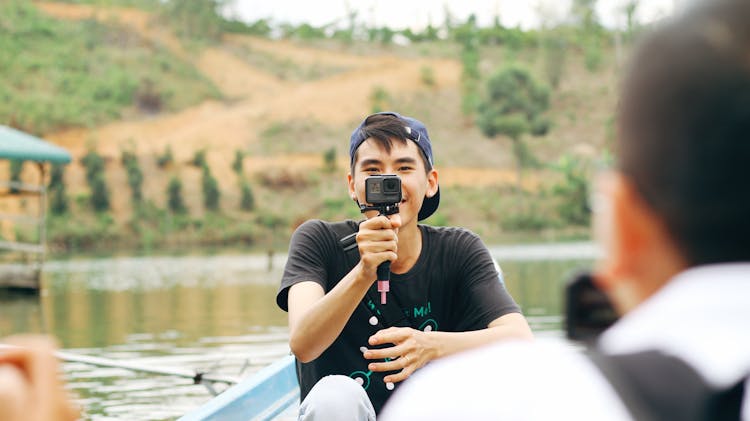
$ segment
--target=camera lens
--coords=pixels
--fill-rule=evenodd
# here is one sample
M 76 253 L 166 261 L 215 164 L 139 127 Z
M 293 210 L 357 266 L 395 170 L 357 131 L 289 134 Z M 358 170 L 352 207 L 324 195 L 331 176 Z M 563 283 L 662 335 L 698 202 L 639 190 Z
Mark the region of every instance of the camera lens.
M 393 179 L 386 179 L 383 184 L 384 190 L 384 192 L 397 192 L 398 190 L 398 184 L 397 180 Z

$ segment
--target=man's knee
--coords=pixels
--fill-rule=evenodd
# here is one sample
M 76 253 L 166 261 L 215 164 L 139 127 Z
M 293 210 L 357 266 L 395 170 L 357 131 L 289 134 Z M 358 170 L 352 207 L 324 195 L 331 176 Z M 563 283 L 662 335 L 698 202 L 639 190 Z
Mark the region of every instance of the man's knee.
M 322 420 L 339 421 L 362 420 L 375 421 L 375 415 L 373 407 L 364 389 L 354 380 L 349 377 L 341 375 L 331 375 L 320 379 L 310 391 L 300 406 L 299 421 L 306 421 Z

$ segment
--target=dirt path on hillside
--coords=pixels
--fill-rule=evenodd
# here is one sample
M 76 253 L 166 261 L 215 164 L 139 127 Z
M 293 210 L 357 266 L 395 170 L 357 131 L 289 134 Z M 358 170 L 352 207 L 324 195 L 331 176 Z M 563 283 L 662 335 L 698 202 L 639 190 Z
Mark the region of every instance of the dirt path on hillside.
M 84 155 L 90 138 L 96 140 L 97 148 L 114 166 L 118 166 L 121 149 L 133 141 L 140 156 L 148 160 L 163 152 L 168 145 L 172 148 L 178 166 L 184 166 L 198 149 L 206 149 L 209 164 L 223 189 L 235 188 L 237 180 L 230 166 L 236 150 L 244 150 L 259 140 L 257 134 L 274 123 L 295 120 L 316 120 L 333 127 L 350 127 L 371 110 L 370 97 L 374 89 L 381 88 L 402 96 L 412 95 L 425 88 L 421 73 L 423 66 L 433 69 L 434 85 L 430 89 L 454 88 L 458 85 L 461 71 L 460 63 L 453 60 L 422 58 L 403 58 L 385 55 L 360 55 L 303 47 L 287 41 L 274 41 L 236 35 L 228 36 L 225 42 L 235 44 L 250 52 L 257 51 L 300 66 L 318 64 L 340 69 L 330 76 L 308 81 L 283 80 L 263 69 L 254 66 L 227 48 L 211 47 L 199 53 L 187 53 L 178 39 L 146 12 L 134 9 L 44 2 L 35 4 L 43 11 L 57 18 L 76 20 L 93 18 L 102 21 L 115 21 L 138 32 L 141 36 L 170 50 L 179 58 L 192 62 L 222 93 L 228 101 L 207 101 L 179 112 L 110 123 L 91 129 L 76 129 L 47 134 L 47 138 L 68 149 L 76 158 Z M 442 169 L 441 182 L 452 185 L 505 184 L 516 182 L 514 172 L 503 170 L 452 167 Z M 303 169 L 322 165 L 321 155 L 303 156 L 247 157 L 245 165 L 253 171 L 262 171 L 266 168 L 290 167 Z M 153 165 L 148 161 L 144 167 L 148 183 L 144 183 L 144 194 L 158 203 L 167 182 L 148 172 Z M 83 170 L 78 164 L 70 166 L 66 176 L 69 183 L 84 190 Z M 107 175 L 113 183 L 126 189 L 124 172 L 120 168 Z M 115 212 L 128 212 L 127 198 L 114 199 Z M 180 177 L 198 181 L 200 176 L 190 169 L 181 169 Z

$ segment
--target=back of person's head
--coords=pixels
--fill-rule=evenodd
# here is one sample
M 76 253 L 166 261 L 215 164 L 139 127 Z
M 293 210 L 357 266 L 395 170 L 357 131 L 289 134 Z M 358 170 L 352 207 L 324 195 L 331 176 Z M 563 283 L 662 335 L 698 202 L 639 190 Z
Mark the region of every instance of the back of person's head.
M 704 3 L 647 35 L 635 54 L 623 87 L 619 124 L 618 169 L 631 179 L 648 206 L 664 221 L 667 231 L 689 265 L 750 260 L 750 130 L 750 0 L 719 0 Z

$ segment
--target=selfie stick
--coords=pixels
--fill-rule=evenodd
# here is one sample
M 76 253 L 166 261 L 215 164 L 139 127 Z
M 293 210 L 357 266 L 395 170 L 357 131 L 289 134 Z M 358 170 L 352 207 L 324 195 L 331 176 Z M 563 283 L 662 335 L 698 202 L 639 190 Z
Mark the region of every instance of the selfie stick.
M 377 269 L 377 290 L 380 294 L 381 299 L 380 302 L 384 306 L 386 303 L 386 294 L 390 289 L 389 283 L 390 279 L 390 271 L 391 261 L 385 261 L 380 264 Z M 399 212 L 398 203 L 380 206 L 370 206 L 360 205 L 360 209 L 363 213 L 368 210 L 379 210 L 379 216 L 386 216 L 398 213 Z
M 386 293 L 389 292 L 390 269 L 391 261 L 385 261 L 378 266 L 377 271 L 377 290 L 380 294 L 381 300 L 381 304 L 386 304 Z

